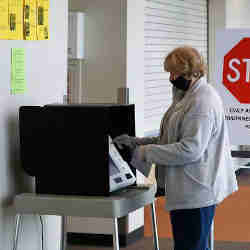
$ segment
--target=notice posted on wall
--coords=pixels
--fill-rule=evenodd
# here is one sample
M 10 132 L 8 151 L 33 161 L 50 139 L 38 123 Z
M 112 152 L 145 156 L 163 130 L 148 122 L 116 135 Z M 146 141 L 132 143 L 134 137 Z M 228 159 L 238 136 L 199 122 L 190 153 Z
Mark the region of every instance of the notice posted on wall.
M 222 30 L 216 34 L 216 69 L 214 77 L 215 81 L 215 85 L 223 101 L 225 112 L 225 119 L 227 122 L 229 128 L 230 142 L 233 145 L 249 145 L 250 139 L 250 30 L 232 29 L 234 30 L 226 29 L 227 30 Z
M 21 1 L 9 0 L 0 0 L 0 39 L 9 40 L 22 40 L 23 38 L 23 6 L 21 5 Z
M 0 0 L 0 39 L 5 40 L 49 40 L 49 0 Z
M 27 88 L 26 89 L 25 64 L 25 49 L 21 48 L 12 48 L 11 55 L 11 93 L 12 95 L 17 94 L 23 94 L 26 92 Z

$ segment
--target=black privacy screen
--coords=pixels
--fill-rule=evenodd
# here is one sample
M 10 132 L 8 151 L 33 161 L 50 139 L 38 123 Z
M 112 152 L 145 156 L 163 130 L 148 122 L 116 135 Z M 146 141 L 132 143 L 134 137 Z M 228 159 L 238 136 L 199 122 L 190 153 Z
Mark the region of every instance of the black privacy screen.
M 36 177 L 36 193 L 72 195 L 109 195 L 109 154 L 108 136 L 110 135 L 112 139 L 117 136 L 122 134 L 135 135 L 134 105 L 100 104 L 82 104 L 80 105 L 47 105 L 42 107 L 36 106 L 24 106 L 20 108 L 19 116 L 20 128 L 20 139 L 21 161 L 23 169 L 30 175 Z M 128 161 L 130 156 L 126 150 L 122 152 L 123 158 Z M 135 169 L 131 169 L 135 174 Z

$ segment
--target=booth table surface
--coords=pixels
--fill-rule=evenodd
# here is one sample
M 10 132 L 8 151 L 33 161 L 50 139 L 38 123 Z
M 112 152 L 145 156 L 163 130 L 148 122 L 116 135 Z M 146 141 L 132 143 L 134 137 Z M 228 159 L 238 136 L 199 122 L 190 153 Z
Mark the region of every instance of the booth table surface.
M 109 196 L 106 197 L 102 196 L 80 196 L 58 195 L 52 195 L 29 193 L 20 194 L 15 196 L 14 202 L 14 206 L 18 214 L 29 214 L 52 215 L 86 217 L 116 218 L 118 218 L 125 216 L 129 213 L 154 202 L 156 190 L 156 185 L 138 185 L 136 186 L 131 186 L 113 193 Z

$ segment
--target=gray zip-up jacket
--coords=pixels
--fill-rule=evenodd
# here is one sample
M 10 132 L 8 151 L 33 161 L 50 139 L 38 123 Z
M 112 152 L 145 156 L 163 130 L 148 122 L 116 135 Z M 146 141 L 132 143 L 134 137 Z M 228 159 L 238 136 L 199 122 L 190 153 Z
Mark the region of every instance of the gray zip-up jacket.
M 237 181 L 231 156 L 228 132 L 227 126 L 224 117 L 224 111 L 221 99 L 213 87 L 200 78 L 183 96 L 177 93 L 174 96 L 173 103 L 164 116 L 162 121 L 160 137 L 150 138 L 137 138 L 138 144 L 145 145 L 145 163 L 139 161 L 138 149 L 135 151 L 131 162 L 136 168 L 147 176 L 153 163 L 155 163 L 164 180 L 166 193 L 166 210 L 184 209 L 205 207 L 219 203 L 232 193 L 238 190 Z

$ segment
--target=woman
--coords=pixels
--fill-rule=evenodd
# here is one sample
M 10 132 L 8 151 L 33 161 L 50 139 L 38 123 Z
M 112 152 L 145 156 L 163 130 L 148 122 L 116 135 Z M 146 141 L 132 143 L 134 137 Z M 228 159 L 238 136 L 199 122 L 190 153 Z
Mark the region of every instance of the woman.
M 114 141 L 120 146 L 126 145 L 132 148 L 136 145 L 132 159 L 131 164 L 147 176 L 153 163 L 162 171 L 165 185 L 166 197 L 166 208 L 170 213 L 175 250 L 203 250 L 208 249 L 208 238 L 214 216 L 216 205 L 238 189 L 236 178 L 230 152 L 230 146 L 227 126 L 224 117 L 223 105 L 219 96 L 211 85 L 207 84 L 204 78 L 205 72 L 205 65 L 201 56 L 197 50 L 191 47 L 185 46 L 174 49 L 166 58 L 164 62 L 164 68 L 166 72 L 170 72 L 170 81 L 173 86 L 173 102 L 162 119 L 159 137 L 151 138 L 135 138 L 124 135 L 117 137 Z

